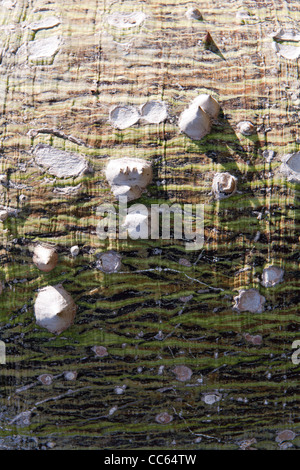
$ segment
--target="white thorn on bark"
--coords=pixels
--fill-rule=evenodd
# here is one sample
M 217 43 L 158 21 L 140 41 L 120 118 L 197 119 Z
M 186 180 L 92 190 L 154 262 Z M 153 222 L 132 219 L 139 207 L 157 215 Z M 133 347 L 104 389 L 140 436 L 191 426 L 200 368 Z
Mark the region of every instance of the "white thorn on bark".
M 108 162 L 105 173 L 107 180 L 111 187 L 113 193 L 117 198 L 121 196 L 126 196 L 128 201 L 130 201 L 139 198 L 144 190 L 146 189 L 147 185 L 151 183 L 153 175 L 151 162 L 141 159 L 126 157 L 118 159 L 113 159 Z
M 7 210 L 3 209 L 4 210 L 0 210 L 0 221 L 3 222 L 8 218 L 9 214 Z
M 202 19 L 202 15 L 198 8 L 192 7 L 191 7 L 186 11 L 185 16 L 189 19 L 193 19 L 200 20 Z
M 118 128 L 116 129 L 122 130 L 132 126 L 138 122 L 141 116 L 139 110 L 135 106 L 127 105 L 118 105 L 111 108 L 109 112 L 109 121 L 113 127 Z
M 207 94 L 200 94 L 192 101 L 191 106 L 200 106 L 202 110 L 208 114 L 212 119 L 216 119 L 218 117 L 220 110 L 220 106 L 219 104 L 211 95 Z
M 36 266 L 39 269 L 44 272 L 49 272 L 55 268 L 57 264 L 58 260 L 58 255 L 56 250 L 55 247 L 43 245 L 44 244 L 39 244 L 41 245 L 37 245 L 34 249 L 33 256 L 33 262 Z
M 189 107 L 183 111 L 179 118 L 178 124 L 181 132 L 185 134 L 193 140 L 200 140 L 210 132 L 211 128 L 211 120 L 209 115 L 203 111 L 201 107 L 195 105 Z
M 74 257 L 78 256 L 79 252 L 80 252 L 80 248 L 76 245 L 75 245 L 71 247 L 70 250 L 71 255 Z
M 140 110 L 141 114 L 141 118 L 145 120 L 148 123 L 154 124 L 158 124 L 166 120 L 168 116 L 168 111 L 166 103 L 162 101 L 157 101 L 153 100 L 146 103 L 141 106 Z
M 237 128 L 238 132 L 245 136 L 249 136 L 255 133 L 255 127 L 251 121 L 242 121 L 238 123 Z
M 227 172 L 223 172 L 225 173 L 216 173 L 214 176 L 212 184 L 212 190 L 214 195 L 217 199 L 221 199 L 226 198 L 231 196 L 236 192 L 237 188 L 237 178 Z
M 68 328 L 73 324 L 76 312 L 76 305 L 70 294 L 60 285 L 48 286 L 40 290 L 37 296 L 34 307 L 34 311 L 37 325 L 42 327 L 55 334 L 59 334 Z

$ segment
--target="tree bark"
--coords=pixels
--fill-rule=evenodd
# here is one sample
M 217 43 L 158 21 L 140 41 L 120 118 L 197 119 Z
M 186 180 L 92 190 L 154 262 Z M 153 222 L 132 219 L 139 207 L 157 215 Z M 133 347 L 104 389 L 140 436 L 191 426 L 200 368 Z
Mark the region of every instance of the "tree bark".
M 298 1 L 248 2 L 198 1 L 202 19 L 188 19 L 185 14 L 191 3 L 163 1 L 53 1 L 1 0 L 0 67 L 1 208 L 9 209 L 9 217 L 0 226 L 1 283 L 0 338 L 6 349 L 6 363 L 1 365 L 0 449 L 226 449 L 255 448 L 260 449 L 299 448 L 299 420 L 298 365 L 292 362 L 293 342 L 298 339 L 299 187 L 279 173 L 282 155 L 298 151 L 299 89 L 298 62 L 282 57 L 272 49 L 271 33 L 279 29 L 296 28 L 300 17 Z M 187 251 L 183 240 L 98 239 L 97 232 L 97 207 L 104 203 L 117 204 L 103 173 L 108 160 L 119 157 L 133 157 L 151 160 L 154 173 L 153 182 L 138 201 L 148 207 L 152 204 L 204 204 L 204 246 L 198 251 Z M 35 323 L 34 304 L 39 288 L 61 284 L 78 305 L 74 324 L 57 336 Z M 221 104 L 221 111 L 208 135 L 196 142 L 179 132 L 178 117 L 199 93 L 209 93 Z M 168 106 L 168 118 L 158 125 L 141 122 L 122 130 L 115 129 L 108 120 L 110 107 L 120 104 L 139 106 L 150 100 L 163 100 Z M 46 167 L 38 166 L 32 148 L 41 143 L 85 158 L 90 171 L 64 178 L 50 174 Z M 32 246 L 39 242 L 54 244 L 60 257 L 57 266 L 49 273 L 40 271 L 32 261 Z M 256 288 L 266 299 L 262 313 L 239 312 L 232 307 L 240 289 Z M 215 172 L 228 172 L 237 178 L 237 192 L 229 198 L 216 201 L 211 188 Z M 141 11 L 147 16 L 131 28 L 117 28 L 108 22 L 109 15 Z M 108 274 L 98 269 L 99 255 L 111 249 L 121 255 L 121 268 Z M 260 284 L 264 267 L 274 264 L 284 270 L 283 281 L 272 288 Z M 244 137 L 237 129 L 241 121 L 252 121 L 255 133 Z M 282 440 L 277 434 L 287 429 L 296 433 L 293 439 Z M 250 16 L 242 19 L 235 14 L 246 7 Z M 73 257 L 69 249 L 77 244 L 81 252 Z

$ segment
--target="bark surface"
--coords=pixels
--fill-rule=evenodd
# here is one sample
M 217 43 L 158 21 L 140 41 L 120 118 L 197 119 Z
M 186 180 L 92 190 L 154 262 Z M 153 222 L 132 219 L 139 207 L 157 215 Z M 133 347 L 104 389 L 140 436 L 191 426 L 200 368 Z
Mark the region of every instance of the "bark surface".
M 185 14 L 192 2 L 153 1 L 73 1 L 1 0 L 0 5 L 0 170 L 0 210 L 8 208 L 9 217 L 0 224 L 0 279 L 3 289 L 0 299 L 0 338 L 6 346 L 6 364 L 0 364 L 0 449 L 182 449 L 299 448 L 299 365 L 292 362 L 292 343 L 299 338 L 299 186 L 279 172 L 282 156 L 299 150 L 300 83 L 297 58 L 287 59 L 281 45 L 297 47 L 298 43 L 269 37 L 278 29 L 296 30 L 300 20 L 299 1 L 198 1 L 201 19 L 188 19 Z M 99 221 L 96 210 L 100 204 L 116 202 L 103 173 L 109 158 L 140 157 L 153 162 L 153 182 L 139 200 L 143 204 L 205 204 L 205 240 L 202 250 L 186 251 L 184 241 L 174 240 L 100 240 L 95 229 Z M 57 336 L 35 324 L 34 304 L 39 288 L 61 284 L 78 305 L 74 325 Z M 221 104 L 221 111 L 209 134 L 199 141 L 193 141 L 178 131 L 178 117 L 199 93 L 209 93 Z M 140 106 L 151 100 L 167 102 L 168 118 L 158 125 L 141 121 L 121 131 L 109 123 L 109 111 L 114 105 Z M 59 257 L 58 265 L 49 273 L 41 272 L 32 261 L 32 248 L 38 241 L 56 245 Z M 238 290 L 255 288 L 266 299 L 262 313 L 233 310 Z M 37 165 L 33 149 L 40 144 L 54 147 L 66 164 L 57 175 L 49 172 L 43 155 L 43 165 Z M 237 191 L 231 197 L 217 200 L 212 192 L 212 179 L 217 172 L 228 172 L 237 178 Z M 283 280 L 272 288 L 261 285 L 262 270 L 271 263 L 285 270 Z M 115 272 L 99 270 L 99 254 L 112 249 L 121 256 L 121 268 Z M 240 134 L 238 124 L 242 121 L 252 121 L 255 131 L 250 137 Z M 127 18 L 130 27 L 119 27 L 117 13 L 143 12 Z M 71 155 L 81 171 L 68 177 L 73 167 L 66 155 Z M 78 244 L 79 256 L 72 256 L 69 249 Z M 250 14 L 242 19 L 236 14 L 243 9 Z

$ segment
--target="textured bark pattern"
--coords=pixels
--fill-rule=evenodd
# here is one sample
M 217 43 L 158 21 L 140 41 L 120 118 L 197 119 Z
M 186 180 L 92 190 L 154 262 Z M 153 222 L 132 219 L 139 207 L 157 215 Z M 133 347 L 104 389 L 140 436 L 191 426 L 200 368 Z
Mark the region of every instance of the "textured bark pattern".
M 0 449 L 53 447 L 57 449 L 232 449 L 247 448 L 270 449 L 299 447 L 299 366 L 292 364 L 292 342 L 298 338 L 299 262 L 299 212 L 297 187 L 277 173 L 281 155 L 298 150 L 299 93 L 298 62 L 280 58 L 273 52 L 269 35 L 279 28 L 298 27 L 300 16 L 298 1 L 198 1 L 203 20 L 189 20 L 184 16 L 192 2 L 148 1 L 2 1 L 0 5 L 0 121 L 1 141 L 0 174 L 6 174 L 9 182 L 1 185 L 0 204 L 17 210 L 2 224 L 0 233 L 1 283 L 0 338 L 6 345 L 6 364 L 1 366 Z M 205 243 L 202 251 L 187 252 L 182 242 L 174 240 L 100 241 L 95 230 L 97 223 L 96 207 L 103 202 L 114 202 L 103 172 L 109 157 L 143 157 L 153 161 L 154 181 L 139 201 L 149 205 L 154 202 L 205 203 Z M 39 288 L 61 283 L 78 305 L 74 325 L 57 337 L 36 325 L 32 308 Z M 210 134 L 197 143 L 178 133 L 178 116 L 198 93 L 211 92 L 223 109 Z M 30 149 L 40 143 L 86 157 L 94 172 L 62 180 L 35 165 Z M 110 107 L 117 104 L 141 105 L 150 99 L 165 100 L 170 108 L 167 121 L 158 125 L 139 123 L 125 130 L 115 130 L 107 120 Z M 33 265 L 30 247 L 37 240 L 57 244 L 60 261 L 54 270 L 44 274 Z M 238 289 L 257 288 L 266 299 L 263 313 L 235 312 L 232 308 Z M 216 202 L 210 192 L 214 173 L 225 170 L 238 178 L 238 191 L 230 198 Z M 147 19 L 138 26 L 122 30 L 109 25 L 106 16 L 118 12 L 144 11 Z M 122 255 L 122 269 L 116 273 L 104 273 L 96 269 L 96 255 L 111 248 Z M 264 288 L 259 281 L 266 263 L 274 263 L 285 270 L 284 281 L 272 288 Z M 250 119 L 259 131 L 248 138 L 236 131 L 238 122 Z M 291 441 L 278 439 L 276 434 L 287 429 L 293 431 Z M 236 12 L 247 8 L 251 16 L 243 22 L 236 19 Z M 36 23 L 50 16 L 60 21 L 48 20 L 46 29 L 37 29 Z M 276 157 L 269 163 L 263 155 L 264 150 L 276 151 Z M 72 258 L 69 247 L 79 245 L 81 254 Z M 248 341 L 251 336 L 262 335 L 261 345 Z M 208 30 L 213 41 L 203 41 Z M 44 59 L 38 59 L 42 47 Z M 174 368 L 184 364 L 188 369 Z

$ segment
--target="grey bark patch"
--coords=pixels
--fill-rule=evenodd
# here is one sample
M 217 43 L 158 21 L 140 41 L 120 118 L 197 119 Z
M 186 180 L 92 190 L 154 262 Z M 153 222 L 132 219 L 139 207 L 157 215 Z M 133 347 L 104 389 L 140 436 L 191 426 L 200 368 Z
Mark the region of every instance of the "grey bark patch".
M 263 156 L 268 163 L 272 161 L 276 154 L 275 151 L 271 150 L 265 150 L 262 155 L 263 155 Z
M 238 296 L 234 297 L 235 304 L 233 308 L 240 312 L 248 311 L 252 313 L 262 313 L 264 309 L 264 304 L 266 300 L 256 289 L 253 288 L 249 289 L 240 289 Z
M 48 61 L 54 58 L 59 49 L 61 42 L 60 38 L 57 36 L 53 36 L 48 38 L 36 40 L 29 42 L 28 47 L 29 61 Z
M 202 399 L 206 404 L 211 405 L 221 400 L 222 396 L 219 392 L 213 392 L 211 393 L 205 393 L 202 397 Z
M 48 17 L 43 19 L 39 21 L 29 24 L 28 28 L 32 30 L 33 31 L 38 31 L 44 29 L 50 29 L 60 24 L 60 19 L 54 16 Z
M 75 177 L 91 171 L 88 164 L 84 157 L 58 149 L 46 144 L 39 144 L 33 149 L 33 153 L 35 156 L 35 160 L 36 164 L 44 168 L 52 175 L 62 178 Z
M 294 431 L 290 430 L 284 430 L 279 432 L 275 440 L 280 443 L 286 441 L 295 439 L 296 435 Z
M 172 372 L 175 374 L 177 380 L 183 382 L 187 381 L 191 379 L 193 373 L 191 369 L 188 367 L 184 365 L 179 365 L 175 367 Z
M 282 157 L 282 164 L 279 169 L 279 171 L 282 175 L 286 177 L 288 181 L 296 183 L 300 183 L 300 152 L 299 152 L 292 154 L 288 154 Z
M 266 267 L 263 271 L 261 284 L 265 287 L 272 287 L 279 283 L 283 281 L 284 271 L 280 267 L 274 266 L 270 266 Z
M 121 267 L 121 255 L 120 255 L 113 250 L 108 252 L 102 253 L 99 257 L 98 261 L 96 263 L 96 268 L 106 273 L 113 273 L 119 271 Z
M 53 190 L 54 193 L 62 195 L 67 196 L 77 195 L 80 191 L 81 187 L 81 183 L 77 184 L 79 185 L 74 186 L 56 187 Z
M 117 12 L 112 14 L 107 17 L 107 20 L 108 24 L 116 28 L 125 29 L 131 28 L 134 27 L 139 26 L 143 23 L 146 18 L 146 15 L 142 12 L 136 11 L 138 12 L 129 13 L 125 13 Z

